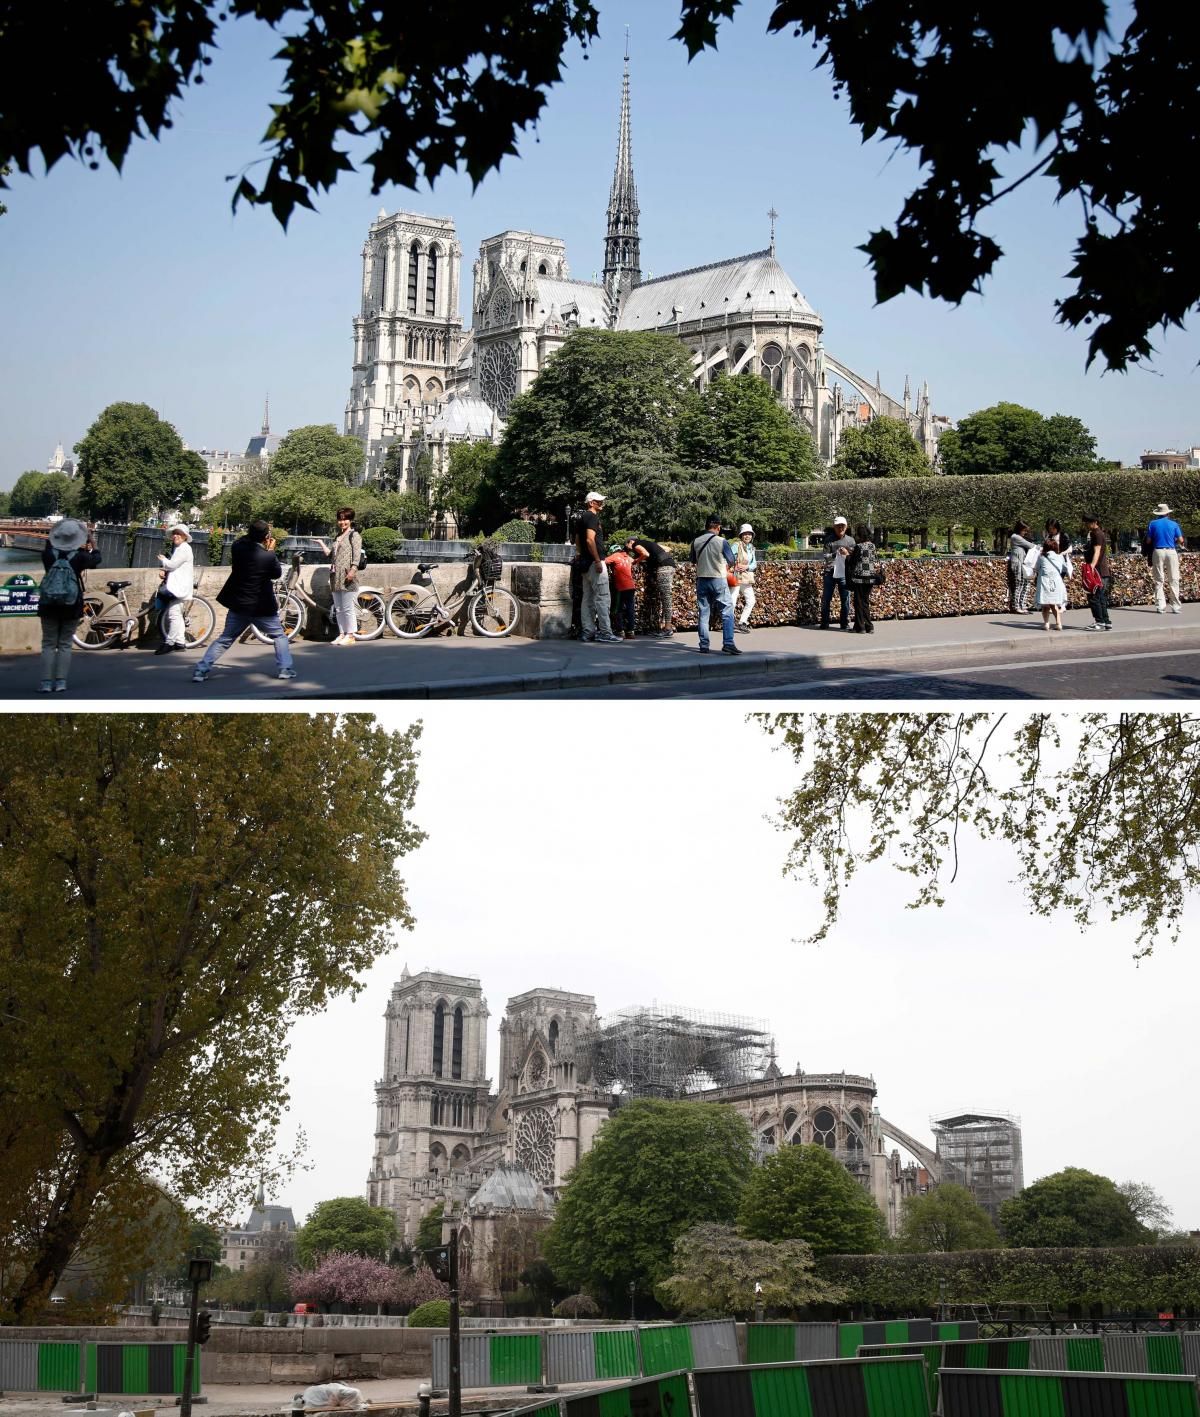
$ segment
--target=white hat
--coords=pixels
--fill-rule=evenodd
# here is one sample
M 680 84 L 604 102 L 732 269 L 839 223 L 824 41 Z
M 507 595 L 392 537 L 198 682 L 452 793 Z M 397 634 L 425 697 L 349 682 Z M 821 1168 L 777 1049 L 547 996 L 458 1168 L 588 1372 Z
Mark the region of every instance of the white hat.
M 85 523 L 73 518 L 65 518 L 54 526 L 49 533 L 48 539 L 50 544 L 54 549 L 62 551 L 74 551 L 84 546 L 88 539 L 88 531 Z
M 743 523 L 739 529 L 739 535 L 743 534 L 747 532 L 754 533 L 754 529 L 750 523 Z
M 181 534 L 189 543 L 192 538 L 189 527 L 183 521 L 172 525 L 167 529 L 169 535 Z
M 843 515 L 839 514 L 834 516 L 832 521 L 832 525 L 848 525 L 847 518 Z
M 585 505 L 594 502 L 598 502 L 603 503 L 606 499 L 605 495 L 595 491 L 589 491 L 584 498 Z
M 1166 516 L 1171 514 L 1172 510 L 1165 502 L 1161 502 L 1155 507 L 1153 515 L 1156 517 Z

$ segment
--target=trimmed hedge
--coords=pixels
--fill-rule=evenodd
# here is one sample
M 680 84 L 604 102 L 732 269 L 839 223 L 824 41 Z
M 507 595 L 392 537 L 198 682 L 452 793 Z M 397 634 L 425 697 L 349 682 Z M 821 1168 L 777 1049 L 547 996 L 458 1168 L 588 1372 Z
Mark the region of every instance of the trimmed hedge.
M 1107 1249 L 1003 1249 L 949 1253 L 830 1256 L 816 1263 L 820 1277 L 846 1289 L 846 1302 L 855 1306 L 872 1305 L 899 1313 L 920 1313 L 941 1303 L 1038 1304 L 1060 1311 L 1072 1304 L 1102 1304 L 1121 1310 L 1159 1309 L 1168 1306 L 1200 1308 L 1200 1246 L 1145 1246 Z
M 1095 512 L 1108 532 L 1130 532 L 1147 524 L 1155 504 L 1165 499 L 1186 531 L 1200 531 L 1200 470 L 1178 472 L 1125 470 L 1070 473 L 1028 473 L 754 484 L 753 500 L 758 516 L 774 523 L 774 530 L 807 530 L 828 524 L 836 512 L 848 516 L 852 525 L 868 522 L 868 503 L 873 526 L 908 530 L 978 528 L 989 533 L 1008 532 L 1019 518 L 1039 529 L 1047 519 L 1058 518 L 1075 540 L 1083 511 Z

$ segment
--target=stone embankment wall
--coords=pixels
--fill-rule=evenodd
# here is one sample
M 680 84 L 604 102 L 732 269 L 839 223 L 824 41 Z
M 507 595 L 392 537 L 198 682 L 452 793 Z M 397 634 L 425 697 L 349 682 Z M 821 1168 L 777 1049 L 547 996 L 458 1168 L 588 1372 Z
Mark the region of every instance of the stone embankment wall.
M 873 617 L 879 620 L 1004 613 L 1007 605 L 1006 562 L 1003 557 L 944 557 L 887 560 L 887 583 L 872 593 Z M 570 625 L 569 567 L 560 563 L 505 563 L 501 583 L 512 591 L 521 606 L 517 634 L 538 640 L 564 637 Z M 818 561 L 764 561 L 759 567 L 755 586 L 757 601 L 750 623 L 757 626 L 817 623 L 823 571 Z M 1153 591 L 1148 562 L 1140 555 L 1113 556 L 1114 580 L 1110 604 L 1117 606 L 1153 604 Z M 88 586 L 101 592 L 107 579 L 130 580 L 129 603 L 136 610 L 159 584 L 155 569 L 100 568 L 87 574 Z M 29 652 L 40 649 L 40 627 L 36 616 L 10 616 L 0 619 L 0 653 Z M 678 629 L 695 628 L 697 615 L 692 566 L 678 566 L 674 583 L 674 622 Z M 390 592 L 415 579 L 415 562 L 369 565 L 359 583 Z M 1200 601 L 1200 553 L 1181 553 L 1181 595 L 1185 601 Z M 447 599 L 468 573 L 466 564 L 459 562 L 438 566 L 432 573 L 443 599 Z M 227 567 L 197 569 L 197 592 L 213 600 L 228 575 Z M 319 566 L 305 569 L 302 578 L 319 604 L 330 604 L 327 568 Z M 315 639 L 329 638 L 333 632 L 310 611 L 304 634 Z M 1087 603 L 1077 571 L 1069 583 L 1070 605 L 1080 607 Z M 646 629 L 644 597 L 639 589 L 639 624 Z

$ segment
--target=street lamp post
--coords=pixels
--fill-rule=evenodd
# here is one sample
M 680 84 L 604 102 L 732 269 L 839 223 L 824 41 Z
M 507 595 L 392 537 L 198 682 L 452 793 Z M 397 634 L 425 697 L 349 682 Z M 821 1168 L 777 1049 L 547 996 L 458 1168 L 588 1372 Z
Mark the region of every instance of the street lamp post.
M 631 1280 L 628 1285 L 628 1289 L 630 1300 L 630 1320 L 632 1323 L 635 1319 L 635 1301 L 636 1285 L 635 1281 Z
M 180 1406 L 181 1417 L 190 1417 L 192 1405 L 192 1392 L 197 1324 L 199 1288 L 211 1279 L 213 1263 L 210 1259 L 194 1256 L 188 1262 L 188 1278 L 191 1290 L 186 1350 Z
M 461 1417 L 460 1326 L 458 1281 L 458 1227 L 451 1228 L 449 1245 L 449 1370 L 448 1417 Z

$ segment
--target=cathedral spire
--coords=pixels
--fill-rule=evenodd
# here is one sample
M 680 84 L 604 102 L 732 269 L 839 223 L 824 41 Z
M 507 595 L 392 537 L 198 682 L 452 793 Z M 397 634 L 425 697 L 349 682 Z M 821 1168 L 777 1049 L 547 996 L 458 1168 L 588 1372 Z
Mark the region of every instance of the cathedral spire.
M 264 437 L 270 434 L 269 424 L 269 395 L 265 398 L 264 407 L 264 417 L 261 432 Z
M 639 210 L 633 171 L 631 141 L 629 57 L 627 35 L 617 156 L 608 206 L 603 283 L 611 289 L 615 287 L 622 298 L 641 281 L 640 244 L 638 229 Z

